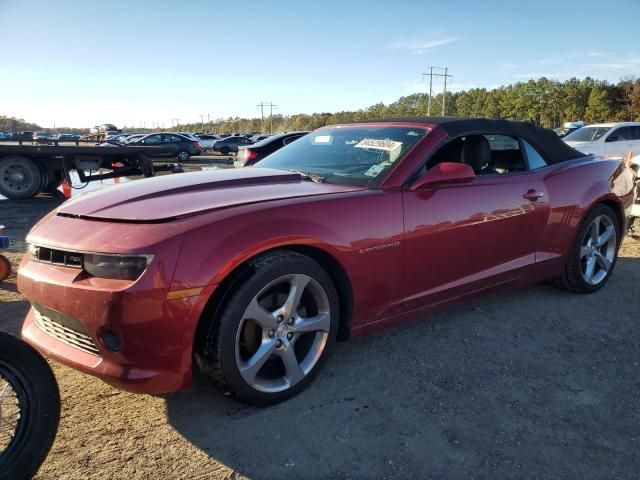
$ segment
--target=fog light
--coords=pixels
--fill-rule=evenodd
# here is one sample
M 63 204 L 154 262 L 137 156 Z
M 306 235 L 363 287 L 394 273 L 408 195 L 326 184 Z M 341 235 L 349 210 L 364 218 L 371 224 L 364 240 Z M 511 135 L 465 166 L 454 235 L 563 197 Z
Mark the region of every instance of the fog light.
M 122 344 L 121 340 L 115 332 L 110 329 L 105 327 L 101 327 L 98 332 L 100 338 L 102 342 L 110 351 L 114 352 L 118 352 L 121 350 Z

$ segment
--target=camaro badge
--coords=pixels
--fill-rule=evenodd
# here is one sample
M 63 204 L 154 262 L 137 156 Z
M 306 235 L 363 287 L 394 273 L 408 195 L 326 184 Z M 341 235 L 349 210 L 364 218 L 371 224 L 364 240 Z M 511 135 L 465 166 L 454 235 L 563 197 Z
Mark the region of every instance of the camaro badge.
M 400 246 L 400 241 L 396 241 L 391 243 L 380 245 L 364 248 L 359 250 L 360 255 L 361 254 L 374 252 L 386 249 Z

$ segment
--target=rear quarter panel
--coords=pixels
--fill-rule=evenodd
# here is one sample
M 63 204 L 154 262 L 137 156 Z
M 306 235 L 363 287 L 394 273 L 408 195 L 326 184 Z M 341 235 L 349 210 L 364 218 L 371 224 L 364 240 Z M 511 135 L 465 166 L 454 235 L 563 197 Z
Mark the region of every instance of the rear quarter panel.
M 544 179 L 551 208 L 547 223 L 535 258 L 542 268 L 541 272 L 543 277 L 553 276 L 561 273 L 566 257 L 574 242 L 586 214 L 599 203 L 606 202 L 614 206 L 623 222 L 621 226 L 623 233 L 633 200 L 633 180 L 629 171 L 619 160 L 604 160 L 598 157 L 593 156 L 567 162 L 550 168 Z

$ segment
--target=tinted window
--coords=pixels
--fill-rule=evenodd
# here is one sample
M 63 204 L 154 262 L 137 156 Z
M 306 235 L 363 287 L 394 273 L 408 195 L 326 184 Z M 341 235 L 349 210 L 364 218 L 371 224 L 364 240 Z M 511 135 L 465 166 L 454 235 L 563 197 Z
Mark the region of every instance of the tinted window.
M 523 145 L 526 153 L 528 165 L 529 170 L 535 170 L 547 166 L 547 163 L 537 150 L 525 140 L 522 140 Z
M 287 145 L 298 139 L 302 137 L 304 135 L 295 135 L 297 136 L 292 136 L 284 139 L 283 141 L 283 145 Z
M 591 127 L 587 126 L 579 129 L 563 138 L 563 140 L 568 141 L 573 141 L 588 142 L 595 141 L 599 139 L 609 131 L 612 127 Z
M 157 144 L 161 142 L 161 136 L 159 135 L 151 135 L 143 140 L 144 143 L 147 144 Z
M 633 136 L 632 127 L 621 127 L 611 132 L 606 141 L 608 142 L 627 141 L 632 140 Z

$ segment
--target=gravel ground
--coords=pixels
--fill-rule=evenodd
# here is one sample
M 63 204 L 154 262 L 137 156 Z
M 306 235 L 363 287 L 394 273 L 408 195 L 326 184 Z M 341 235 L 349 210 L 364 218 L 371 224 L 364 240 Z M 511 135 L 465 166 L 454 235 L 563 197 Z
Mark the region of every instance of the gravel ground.
M 211 389 L 202 377 L 190 391 L 160 396 L 145 396 L 120 392 L 98 380 L 52 362 L 61 391 L 63 410 L 57 439 L 37 479 L 166 478 L 236 479 L 243 478 L 560 478 L 627 479 L 640 477 L 640 376 L 640 328 L 638 308 L 640 277 L 640 241 L 628 237 L 622 246 L 621 257 L 609 285 L 595 295 L 579 296 L 541 285 L 504 293 L 436 314 L 404 326 L 339 344 L 319 377 L 303 394 L 281 405 L 261 410 L 240 405 Z M 0 219 L 15 242 L 8 255 L 15 267 L 19 262 L 27 230 L 43 215 L 62 201 L 56 198 L 39 198 L 26 201 L 0 201 Z M 28 306 L 15 287 L 15 275 L 0 286 L 0 328 L 17 332 Z

